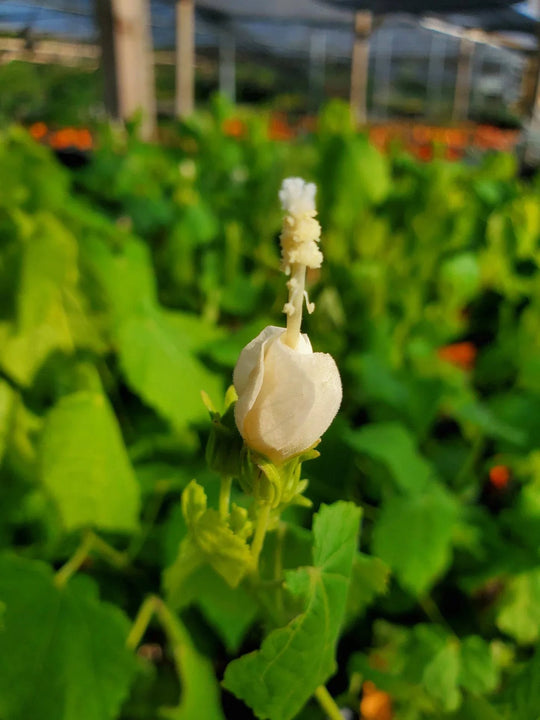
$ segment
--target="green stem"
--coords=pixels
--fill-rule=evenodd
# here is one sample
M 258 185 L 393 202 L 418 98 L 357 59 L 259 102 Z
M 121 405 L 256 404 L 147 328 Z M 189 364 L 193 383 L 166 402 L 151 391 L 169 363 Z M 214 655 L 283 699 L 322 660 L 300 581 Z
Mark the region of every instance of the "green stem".
M 126 641 L 126 645 L 130 650 L 134 651 L 140 643 L 147 629 L 156 610 L 156 596 L 149 596 L 144 601 L 140 608 L 134 621 Z
M 169 645 L 172 651 L 176 668 L 178 678 L 182 683 L 182 648 L 187 644 L 188 640 L 185 629 L 179 620 L 162 599 L 156 596 L 155 599 L 155 611 L 159 621 L 163 628 L 167 637 Z
M 450 634 L 455 635 L 453 630 L 442 614 L 436 603 L 430 595 L 425 595 L 418 600 L 419 604 L 422 609 L 431 622 L 435 624 L 438 624 L 445 628 Z
M 126 554 L 132 561 L 137 556 L 145 544 L 158 516 L 166 494 L 169 488 L 169 483 L 165 482 L 154 494 L 148 504 L 143 518 L 141 531 L 134 536 L 127 549 Z
M 55 583 L 57 587 L 64 587 L 71 577 L 80 569 L 94 550 L 116 568 L 125 568 L 129 562 L 128 554 L 117 550 L 89 529 L 84 535 L 81 543 L 73 555 L 57 572 L 55 576 Z
M 117 550 L 99 536 L 93 533 L 92 534 L 92 543 L 91 550 L 96 552 L 109 562 L 112 566 L 120 569 L 126 567 L 129 563 L 128 553 Z
M 90 530 L 84 535 L 80 545 L 72 556 L 57 572 L 54 579 L 55 585 L 60 588 L 64 587 L 69 580 L 80 568 L 88 558 L 94 542 L 94 535 Z
M 232 484 L 232 476 L 222 476 L 221 481 L 219 499 L 219 512 L 220 516 L 224 519 L 228 517 L 229 511 L 230 499 Z
M 473 439 L 467 456 L 462 466 L 459 470 L 454 481 L 454 485 L 458 490 L 462 486 L 467 477 L 468 474 L 473 471 L 476 464 L 481 457 L 485 447 L 485 437 L 479 432 Z
M 280 523 L 277 533 L 276 549 L 274 563 L 274 581 L 276 584 L 276 591 L 275 600 L 277 609 L 279 613 L 283 613 L 283 556 L 283 543 L 286 530 L 286 526 L 282 523 Z
M 130 650 L 135 651 L 142 640 L 154 615 L 156 616 L 167 638 L 168 644 L 172 652 L 177 675 L 182 684 L 182 674 L 183 648 L 190 642 L 187 634 L 179 620 L 162 599 L 158 596 L 153 595 L 146 598 L 139 610 L 125 644 Z
M 259 557 L 262 549 L 269 521 L 271 508 L 270 504 L 264 504 L 259 510 L 255 532 L 251 547 L 251 551 L 254 568 L 258 568 Z
M 324 685 L 320 685 L 315 691 L 314 696 L 325 713 L 330 720 L 343 720 L 343 717 L 336 703 Z

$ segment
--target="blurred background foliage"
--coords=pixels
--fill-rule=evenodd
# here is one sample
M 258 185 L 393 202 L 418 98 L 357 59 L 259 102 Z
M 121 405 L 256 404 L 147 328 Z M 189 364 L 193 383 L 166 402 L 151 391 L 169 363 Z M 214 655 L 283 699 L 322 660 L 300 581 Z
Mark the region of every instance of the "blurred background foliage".
M 75 550 L 82 531 L 90 527 L 124 552 L 128 568 L 114 572 L 97 560 L 84 568 L 99 586 L 102 597 L 133 617 L 145 593 L 159 592 L 161 571 L 172 563 L 184 530 L 179 504 L 180 491 L 195 476 L 215 498 L 219 480 L 205 469 L 203 457 L 209 422 L 199 394 L 202 388 L 219 405 L 241 348 L 268 324 L 283 324 L 284 278 L 279 269 L 279 186 L 284 176 L 299 175 L 317 183 L 324 265 L 308 279 L 317 310 L 304 321 L 314 349 L 332 353 L 343 375 L 344 399 L 340 414 L 321 442 L 321 458 L 305 466 L 312 503 L 351 499 L 364 509 L 360 559 L 354 569 L 345 631 L 339 649 L 339 671 L 330 689 L 366 720 L 449 718 L 466 720 L 537 719 L 540 655 L 533 652 L 540 636 L 540 212 L 538 180 L 521 181 L 512 155 L 490 153 L 478 164 L 451 163 L 436 155 L 430 163 L 419 162 L 396 147 L 384 156 L 351 128 L 348 107 L 334 101 L 321 112 L 316 133 L 285 142 L 269 139 L 265 120 L 216 100 L 208 110 L 166 130 L 167 147 L 139 142 L 136 131 L 103 130 L 87 163 L 69 171 L 18 126 L 0 136 L 0 547 L 57 567 Z M 252 602 L 242 589 L 234 593 L 209 570 L 184 601 L 181 615 L 193 637 L 193 668 L 201 698 L 215 682 L 202 655 L 210 656 L 219 678 L 228 659 L 257 646 L 262 632 Z M 154 719 L 156 703 L 173 702 L 179 687 L 169 664 L 148 651 L 130 698 L 117 710 L 127 691 L 110 693 L 107 717 Z M 290 568 L 305 560 L 310 510 L 288 510 L 291 527 L 285 546 Z M 3 641 L 2 652 L 22 667 L 30 661 L 22 638 L 38 630 L 39 613 Z M 8 673 L 0 684 L 0 714 L 11 720 L 18 701 Z M 109 635 L 99 650 L 112 663 L 121 619 L 108 610 Z M 252 717 L 226 693 L 223 704 L 228 718 Z M 75 587 L 96 616 L 105 611 L 83 584 Z M 301 717 L 316 718 L 320 711 L 310 704 Z M 12 63 L 12 82 L 28 91 L 29 81 L 19 82 Z M 132 668 L 123 660 L 118 671 L 129 679 Z M 39 103 L 39 91 L 28 93 L 28 103 Z M 32 579 L 39 598 L 42 579 Z M 13 559 L 4 577 L 16 572 Z

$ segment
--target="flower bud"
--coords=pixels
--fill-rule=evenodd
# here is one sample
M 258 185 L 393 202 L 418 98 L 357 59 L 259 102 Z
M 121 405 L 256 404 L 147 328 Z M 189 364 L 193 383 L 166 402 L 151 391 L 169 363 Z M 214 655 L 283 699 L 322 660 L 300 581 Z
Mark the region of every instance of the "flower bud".
M 233 379 L 238 398 L 235 408 L 235 418 L 238 429 L 248 447 L 267 457 L 277 465 L 311 447 L 329 427 L 339 408 L 342 397 L 341 379 L 335 362 L 329 354 L 318 352 L 314 353 L 307 335 L 300 335 L 295 349 L 290 347 L 284 342 L 285 329 L 269 325 L 243 349 L 234 370 Z

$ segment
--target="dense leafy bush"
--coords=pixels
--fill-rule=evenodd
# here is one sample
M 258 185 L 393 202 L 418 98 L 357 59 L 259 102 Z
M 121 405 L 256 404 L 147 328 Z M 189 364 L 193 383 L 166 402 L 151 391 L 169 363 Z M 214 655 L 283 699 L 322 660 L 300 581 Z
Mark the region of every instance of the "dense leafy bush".
M 384 158 L 349 127 L 341 106 L 325 109 L 316 136 L 293 145 L 268 141 L 263 123 L 248 117 L 240 139 L 223 133 L 226 111 L 220 106 L 177 129 L 174 148 L 165 149 L 108 131 L 88 166 L 70 175 L 19 128 L 0 136 L 0 708 L 1 720 L 58 720 L 155 719 L 163 706 L 178 720 L 252 717 L 250 709 L 219 686 L 228 663 L 225 685 L 264 719 L 325 717 L 310 695 L 334 673 L 333 653 L 339 636 L 337 673 L 328 687 L 339 703 L 368 718 L 490 720 L 536 720 L 540 703 L 540 654 L 533 652 L 540 635 L 540 206 L 537 186 L 520 183 L 511 156 L 493 155 L 476 168 L 437 160 L 425 165 L 399 153 Z M 264 544 L 259 585 L 245 580 L 233 590 L 214 561 L 191 572 L 177 557 L 187 532 L 180 500 L 216 506 L 220 478 L 204 466 L 204 451 L 210 425 L 200 389 L 219 407 L 240 349 L 267 324 L 281 324 L 285 290 L 279 268 L 277 191 L 282 178 L 295 173 L 316 181 L 326 261 L 310 282 L 317 310 L 305 323 L 315 349 L 332 352 L 343 374 L 343 409 L 320 445 L 321 457 L 304 466 L 313 508 L 290 507 Z M 235 484 L 232 498 L 250 513 L 250 502 Z M 362 532 L 356 552 L 357 505 L 363 512 Z M 144 631 L 152 613 L 160 621 Z

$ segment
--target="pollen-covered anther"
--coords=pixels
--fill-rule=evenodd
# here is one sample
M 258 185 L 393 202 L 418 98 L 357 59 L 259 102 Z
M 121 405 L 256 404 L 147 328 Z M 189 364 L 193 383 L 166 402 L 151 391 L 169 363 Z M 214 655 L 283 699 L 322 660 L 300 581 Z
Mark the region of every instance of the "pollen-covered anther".
M 282 269 L 286 272 L 290 272 L 291 265 L 299 264 L 312 268 L 320 268 L 322 261 L 322 254 L 317 245 L 320 240 L 321 228 L 319 223 L 315 218 L 317 212 L 315 206 L 315 185 L 311 183 L 305 183 L 301 178 L 290 178 L 284 181 L 280 194 L 282 206 L 286 213 L 283 221 L 282 232 L 280 237 L 282 250 Z
M 289 316 L 291 316 L 295 313 L 295 309 L 294 305 L 290 302 L 288 302 L 284 304 L 283 308 L 283 312 Z

